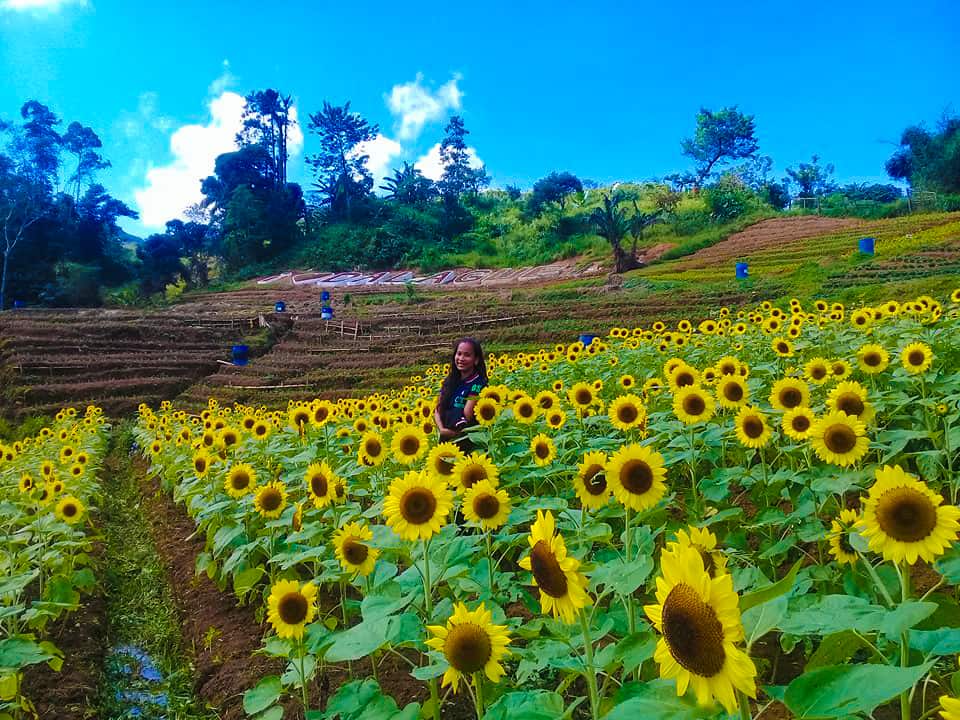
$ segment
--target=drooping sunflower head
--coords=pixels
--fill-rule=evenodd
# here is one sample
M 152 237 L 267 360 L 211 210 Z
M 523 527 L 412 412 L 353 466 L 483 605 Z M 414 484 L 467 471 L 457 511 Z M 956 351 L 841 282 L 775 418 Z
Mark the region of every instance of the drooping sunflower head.
M 960 508 L 943 504 L 943 498 L 920 480 L 908 474 L 899 466 L 886 466 L 876 471 L 876 480 L 864 502 L 863 516 L 858 522 L 862 535 L 868 539 L 870 549 L 883 555 L 885 559 L 895 563 L 906 562 L 913 565 L 919 558 L 931 563 L 954 543 L 960 533 Z
M 884 371 L 889 366 L 889 354 L 885 348 L 878 344 L 866 344 L 859 349 L 857 353 L 859 367 L 865 374 L 876 374 Z
M 508 519 L 511 509 L 511 501 L 505 490 L 499 489 L 488 480 L 483 480 L 476 483 L 464 493 L 463 512 L 468 521 L 478 524 L 485 530 L 495 530 L 502 526 Z
M 406 425 L 400 427 L 393 435 L 391 446 L 394 458 L 402 464 L 409 465 L 417 461 L 427 451 L 429 443 L 428 439 L 424 432 L 416 425 Z
M 379 555 L 379 550 L 370 546 L 369 542 L 373 537 L 372 531 L 364 523 L 352 522 L 345 525 L 334 533 L 333 540 L 335 554 L 344 571 L 365 576 L 369 575 L 374 569 L 376 559 Z
M 428 454 L 426 462 L 426 469 L 432 476 L 447 482 L 453 482 L 454 468 L 457 462 L 465 458 L 463 451 L 454 442 L 444 442 L 432 448 Z
M 727 408 L 736 408 L 745 404 L 749 398 L 749 389 L 745 380 L 738 375 L 735 368 L 733 373 L 723 373 L 718 381 L 716 388 L 717 398 L 721 406 Z
M 257 512 L 265 519 L 276 519 L 281 515 L 287 504 L 287 492 L 285 487 L 281 481 L 274 481 L 263 486 L 256 490 L 254 498 L 254 506 Z
M 470 456 L 464 457 L 455 464 L 452 477 L 457 489 L 458 494 L 470 488 L 476 483 L 482 480 L 489 480 L 496 485 L 499 477 L 499 469 L 485 453 L 473 452 Z
M 626 507 L 636 511 L 642 511 L 656 506 L 666 492 L 665 478 L 666 472 L 663 456 L 649 447 L 636 444 L 630 444 L 621 447 L 612 454 L 606 465 L 606 480 L 614 496 Z
M 682 388 L 675 393 L 673 401 L 673 408 L 676 415 L 682 422 L 689 425 L 708 420 L 714 415 L 715 402 L 711 394 L 699 386 L 690 386 Z
M 589 451 L 583 457 L 573 481 L 576 493 L 583 507 L 594 510 L 606 505 L 611 494 L 611 489 L 607 480 L 606 467 L 608 459 L 605 453 L 598 451 Z
M 552 439 L 543 433 L 539 433 L 531 439 L 530 450 L 533 461 L 537 466 L 542 467 L 549 465 L 556 456 L 557 452 L 556 447 Z
M 64 495 L 57 503 L 55 510 L 56 517 L 61 520 L 69 524 L 74 524 L 82 520 L 85 508 L 79 500 L 71 495 Z
M 445 523 L 452 506 L 452 495 L 446 483 L 421 471 L 408 471 L 405 475 L 392 481 L 385 501 L 383 512 L 387 523 L 397 535 L 406 540 L 428 539 L 438 532 Z
M 224 485 L 225 491 L 234 498 L 240 498 L 254 490 L 256 483 L 256 473 L 251 465 L 244 463 L 240 463 L 232 466 L 227 475 Z
M 443 677 L 442 686 L 452 685 L 454 693 L 458 691 L 459 680 L 464 677 L 468 680 L 476 673 L 482 672 L 494 683 L 499 682 L 505 672 L 500 662 L 509 652 L 506 647 L 510 642 L 510 637 L 506 626 L 492 624 L 492 616 L 482 602 L 475 611 L 470 611 L 464 603 L 457 603 L 445 626 L 427 626 L 433 637 L 426 641 L 426 645 L 443 653 L 449 665 Z
M 770 404 L 775 408 L 782 411 L 790 410 L 797 407 L 809 405 L 809 388 L 805 382 L 796 378 L 782 378 L 774 383 L 769 398 Z
M 646 425 L 647 415 L 643 402 L 639 397 L 633 394 L 626 394 L 618 397 L 611 403 L 608 409 L 608 414 L 612 425 L 619 430 L 625 431 L 637 428 L 643 429 Z
M 809 437 L 811 431 L 816 418 L 812 410 L 807 407 L 801 406 L 788 411 L 784 414 L 781 422 L 781 426 L 785 434 L 789 437 L 795 440 L 803 440 Z
M 749 406 L 742 406 L 735 419 L 736 436 L 743 447 L 758 449 L 766 445 L 771 436 L 772 432 L 766 421 L 765 415 L 757 409 Z
M 533 574 L 534 584 L 540 589 L 541 609 L 568 624 L 573 623 L 577 610 L 590 604 L 591 600 L 586 591 L 586 579 L 578 570 L 580 563 L 575 558 L 569 557 L 563 537 L 555 532 L 555 522 L 552 512 L 537 511 L 537 519 L 532 526 L 528 540 L 531 550 L 529 555 L 520 560 L 519 565 Z
M 317 586 L 312 583 L 301 584 L 291 580 L 282 580 L 273 585 L 268 601 L 268 620 L 279 637 L 283 639 L 299 639 L 303 637 L 305 627 L 312 622 L 316 614 Z
M 716 700 L 731 714 L 737 707 L 736 690 L 750 697 L 756 697 L 755 667 L 749 656 L 735 645 L 744 638 L 737 598 L 731 576 L 725 572 L 713 578 L 705 571 L 700 552 L 695 547 L 675 544 L 661 554 L 661 576 L 657 578 L 656 604 L 644 606 L 645 612 L 660 635 L 654 657 L 659 666 L 661 678 L 676 680 L 678 695 L 683 695 L 690 686 L 694 691 L 698 704 L 706 706 Z
M 931 349 L 927 344 L 920 342 L 914 342 L 905 346 L 901 352 L 901 365 L 911 374 L 919 374 L 924 372 L 931 367 L 933 359 L 933 353 Z
M 841 512 L 839 517 L 831 521 L 831 529 L 827 536 L 830 546 L 829 551 L 839 565 L 849 564 L 854 565 L 859 558 L 856 549 L 850 544 L 850 533 L 855 531 L 854 527 L 859 520 L 859 513 L 854 510 L 846 509 Z
M 812 427 L 810 435 L 814 449 L 819 458 L 826 462 L 844 467 L 856 462 L 866 453 L 869 447 L 869 440 L 865 435 L 865 425 L 858 418 L 852 417 L 841 411 L 834 411 L 824 415 Z

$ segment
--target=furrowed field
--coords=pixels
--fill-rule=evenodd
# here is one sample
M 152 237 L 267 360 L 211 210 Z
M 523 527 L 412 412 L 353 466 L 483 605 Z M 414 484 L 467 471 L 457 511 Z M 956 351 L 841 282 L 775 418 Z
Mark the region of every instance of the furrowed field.
M 957 462 L 960 379 L 956 373 L 959 290 L 947 298 L 921 297 L 854 308 L 824 301 L 717 310 L 676 324 L 613 328 L 604 339 L 487 359 L 492 379 L 476 409 L 482 425 L 470 431 L 474 453 L 436 442 L 430 417 L 444 365 L 427 366 L 400 391 L 339 400 L 293 401 L 283 412 L 211 400 L 199 415 L 170 403 L 140 408 L 133 436 L 162 492 L 187 509 L 202 546 L 195 569 L 252 610 L 274 671 L 249 678 L 241 705 L 255 718 L 509 718 L 930 717 L 959 705 L 960 608 L 955 590 L 960 574 Z M 3 468 L 4 494 L 26 516 L 24 538 L 63 524 L 36 493 L 17 488 L 21 475 L 60 455 L 63 439 L 8 452 Z M 4 684 L 8 715 L 21 699 L 13 666 Z

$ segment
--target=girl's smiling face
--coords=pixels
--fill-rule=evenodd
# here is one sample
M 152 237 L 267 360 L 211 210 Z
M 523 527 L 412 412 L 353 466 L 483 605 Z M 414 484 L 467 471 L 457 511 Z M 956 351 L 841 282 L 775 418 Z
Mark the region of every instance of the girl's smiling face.
M 474 371 L 476 367 L 476 363 L 477 359 L 472 344 L 467 342 L 461 342 L 458 346 L 455 355 L 454 361 L 457 368 L 464 376 Z

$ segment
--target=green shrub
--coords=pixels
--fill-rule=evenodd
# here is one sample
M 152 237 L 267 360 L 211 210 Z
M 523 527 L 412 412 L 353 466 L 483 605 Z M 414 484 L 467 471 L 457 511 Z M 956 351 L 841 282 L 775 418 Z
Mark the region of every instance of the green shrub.
M 760 200 L 741 179 L 733 175 L 723 175 L 716 184 L 703 191 L 704 198 L 713 218 L 720 221 L 732 220 L 759 208 Z

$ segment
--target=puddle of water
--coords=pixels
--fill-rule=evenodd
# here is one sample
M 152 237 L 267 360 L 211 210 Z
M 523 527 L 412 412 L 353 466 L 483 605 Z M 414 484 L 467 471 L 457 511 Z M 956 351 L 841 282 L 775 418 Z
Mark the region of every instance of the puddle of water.
M 167 686 L 162 673 L 148 653 L 137 647 L 130 645 L 124 645 L 113 649 L 107 660 L 107 673 L 110 687 L 114 688 L 114 707 L 109 720 L 125 720 L 135 718 L 139 720 L 168 720 L 167 712 L 169 701 Z

